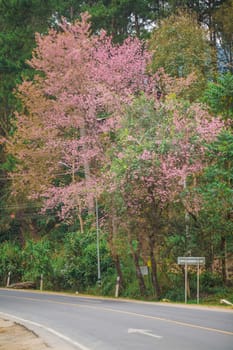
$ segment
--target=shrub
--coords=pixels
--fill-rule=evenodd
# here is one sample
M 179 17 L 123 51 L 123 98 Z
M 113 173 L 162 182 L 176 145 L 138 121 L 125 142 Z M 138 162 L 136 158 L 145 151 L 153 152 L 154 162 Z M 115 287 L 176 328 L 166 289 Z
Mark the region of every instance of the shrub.
M 216 289 L 222 288 L 222 280 L 221 275 L 215 274 L 217 273 L 212 273 L 208 271 L 206 271 L 200 275 L 200 281 L 202 292 L 213 294 Z
M 45 278 L 45 282 L 47 276 L 47 281 L 52 272 L 51 257 L 51 245 L 48 239 L 43 239 L 36 242 L 32 240 L 27 241 L 22 254 L 23 262 L 22 260 L 23 272 L 23 280 L 31 280 L 35 282 L 38 282 L 42 273 Z
M 11 283 L 16 282 L 20 280 L 22 275 L 22 254 L 21 247 L 17 244 L 13 242 L 5 242 L 0 245 L 0 282 L 2 286 L 6 285 L 8 272 L 11 272 Z

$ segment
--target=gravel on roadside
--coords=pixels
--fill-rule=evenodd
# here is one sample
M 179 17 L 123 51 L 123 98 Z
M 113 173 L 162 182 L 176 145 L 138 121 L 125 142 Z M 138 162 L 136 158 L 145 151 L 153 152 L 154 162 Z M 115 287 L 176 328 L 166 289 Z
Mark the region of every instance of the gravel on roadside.
M 32 331 L 29 330 L 23 326 L 16 323 L 10 320 L 0 319 L 0 350 L 48 350 L 52 348 L 47 344 Z

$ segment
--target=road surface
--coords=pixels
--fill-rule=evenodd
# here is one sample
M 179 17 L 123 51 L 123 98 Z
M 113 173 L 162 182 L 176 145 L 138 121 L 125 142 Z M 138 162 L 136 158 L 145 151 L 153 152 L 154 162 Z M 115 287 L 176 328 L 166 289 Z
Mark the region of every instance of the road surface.
M 156 303 L 148 303 L 75 296 L 62 295 L 60 294 L 0 289 L 0 317 L 9 317 L 14 316 L 17 322 L 26 324 L 29 328 L 47 335 L 51 335 L 63 342 L 62 349 L 99 350 L 150 350 L 154 349 L 165 350 L 233 350 L 233 310 L 221 310 L 213 308 L 205 308 Z

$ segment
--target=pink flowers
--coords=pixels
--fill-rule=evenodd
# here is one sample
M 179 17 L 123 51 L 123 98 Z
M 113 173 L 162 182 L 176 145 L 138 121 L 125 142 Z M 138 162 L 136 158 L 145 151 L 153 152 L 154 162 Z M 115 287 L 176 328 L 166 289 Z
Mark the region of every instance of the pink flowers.
M 122 143 L 126 149 L 119 154 L 124 161 L 125 172 L 123 176 L 121 171 L 121 194 L 127 198 L 128 208 L 132 211 L 135 203 L 136 207 L 134 210 L 140 211 L 140 205 L 150 207 L 153 200 L 157 203 L 158 207 L 162 208 L 172 202 L 177 200 L 184 189 L 185 185 L 199 175 L 205 167 L 208 161 L 206 154 L 206 144 L 214 140 L 220 132 L 223 125 L 219 120 L 210 116 L 200 104 L 189 104 L 186 102 L 180 102 L 175 99 L 172 101 L 164 102 L 154 111 L 152 110 L 148 111 L 149 102 L 145 100 L 141 101 L 141 108 L 134 109 L 134 105 L 129 113 L 134 116 L 134 120 L 125 121 L 127 131 L 127 135 L 123 136 Z M 194 194 L 191 196 L 186 196 L 186 206 L 198 210 L 200 207 L 200 199 Z M 141 116 L 141 110 L 146 112 L 148 128 L 145 131 L 143 127 L 145 121 Z M 121 134 L 124 135 L 124 129 Z M 159 115 L 161 118 L 157 119 Z
M 147 151 L 149 150 L 144 150 L 140 157 L 141 160 L 151 160 L 152 159 L 152 155 L 151 152 Z
M 35 76 L 33 81 L 25 81 L 19 86 L 18 93 L 26 110 L 25 114 L 18 115 L 18 128 L 15 137 L 19 146 L 16 154 L 22 161 L 22 168 L 26 170 L 30 182 L 36 176 L 32 173 L 37 171 L 37 165 L 46 170 L 46 176 L 41 176 L 40 188 L 35 190 L 45 199 L 45 209 L 60 208 L 59 214 L 62 218 L 69 217 L 76 207 L 79 217 L 86 207 L 93 209 L 94 197 L 105 188 L 102 179 L 106 179 L 101 173 L 103 165 L 110 170 L 113 160 L 109 154 L 113 153 L 118 167 L 120 163 L 119 186 L 128 190 L 127 197 L 133 195 L 133 200 L 128 201 L 131 207 L 147 200 L 151 203 L 154 198 L 162 205 L 176 196 L 186 178 L 201 171 L 205 165 L 205 143 L 214 139 L 222 126 L 219 120 L 210 118 L 207 112 L 198 104 L 188 106 L 171 98 L 166 98 L 166 93 L 178 93 L 192 82 L 193 77 L 178 82 L 168 76 L 161 70 L 155 74 L 148 74 L 147 65 L 152 56 L 139 39 L 128 38 L 120 45 L 114 45 L 104 31 L 95 36 L 90 33 L 89 15 L 83 14 L 82 19 L 74 24 L 61 23 L 61 31 L 50 30 L 48 35 L 36 35 L 37 46 L 29 63 L 39 74 Z M 127 109 L 142 92 L 145 105 L 134 105 L 129 119 L 134 118 L 127 127 L 121 122 Z M 118 171 L 114 169 L 109 181 L 109 188 L 114 191 L 117 187 L 114 181 Z M 53 181 L 61 172 L 60 162 L 67 165 L 55 186 Z M 156 97 L 159 86 L 163 86 L 163 94 L 160 100 Z M 116 133 L 123 129 L 124 133 L 120 141 L 114 138 Z

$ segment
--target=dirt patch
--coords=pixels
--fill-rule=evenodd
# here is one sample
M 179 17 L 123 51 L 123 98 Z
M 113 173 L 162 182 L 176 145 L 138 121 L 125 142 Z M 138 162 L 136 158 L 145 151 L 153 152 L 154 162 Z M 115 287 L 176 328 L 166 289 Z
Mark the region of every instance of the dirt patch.
M 27 329 L 23 326 L 15 323 L 11 321 L 7 320 L 0 319 L 0 350 L 45 350 L 52 349 L 48 345 L 33 332 Z

